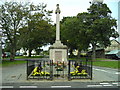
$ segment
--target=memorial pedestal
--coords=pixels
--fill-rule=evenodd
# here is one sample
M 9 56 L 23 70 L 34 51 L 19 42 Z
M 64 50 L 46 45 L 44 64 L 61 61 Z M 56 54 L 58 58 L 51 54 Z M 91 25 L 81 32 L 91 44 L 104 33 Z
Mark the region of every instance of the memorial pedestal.
M 67 59 L 67 46 L 62 44 L 61 41 L 55 41 L 55 42 L 49 49 L 49 55 L 50 53 L 49 57 L 50 55 L 50 60 L 53 60 L 53 62 L 61 61 L 65 61 L 66 63 Z

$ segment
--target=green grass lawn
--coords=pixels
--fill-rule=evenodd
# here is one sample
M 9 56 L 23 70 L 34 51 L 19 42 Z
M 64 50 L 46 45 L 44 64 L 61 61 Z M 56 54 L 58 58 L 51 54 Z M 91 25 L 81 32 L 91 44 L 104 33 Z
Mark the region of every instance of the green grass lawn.
M 120 60 L 119 63 L 116 59 L 116 61 L 112 61 L 111 59 L 101 58 L 96 58 L 95 62 L 94 60 L 93 62 L 93 66 L 107 67 L 110 68 L 116 68 L 114 69 L 120 68 Z M 81 59 L 73 58 L 69 58 L 69 60 L 86 60 L 83 56 Z M 107 60 L 108 60 L 108 61 L 107 62 Z M 110 62 L 110 60 L 111 60 L 111 61 Z M 84 63 L 85 63 L 85 62 L 84 61 Z
M 22 59 L 35 58 L 44 58 L 44 56 L 32 56 L 30 57 L 26 56 L 16 56 L 15 59 Z M 3 58 L 5 59 L 9 59 L 11 57 L 6 57 L 8 58 Z
M 26 63 L 26 61 L 23 61 L 21 60 L 22 61 L 18 60 L 20 61 L 16 60 L 11 62 L 10 60 L 5 60 L 10 58 L 8 57 L 9 58 L 4 58 L 2 61 L 2 63 L 0 63 L 0 66 L 8 66 L 15 65 L 19 64 Z M 35 58 L 43 58 L 45 56 L 30 56 L 32 57 L 24 56 L 16 56 L 15 59 L 22 59 Z
M 68 58 L 68 60 L 86 60 L 86 58 L 84 57 L 79 58 L 81 59 L 77 58 Z
M 102 58 L 96 58 L 96 61 L 106 60 L 110 60 L 112 59 Z
M 7 66 L 9 66 L 21 64 L 26 63 L 26 61 L 18 61 L 14 60 L 16 61 L 3 60 L 1 64 L 0 62 L 0 66 L 4 66 L 2 67 Z
M 79 58 L 81 59 L 75 58 L 70 58 L 67 60 L 86 60 L 86 58 L 84 57 Z M 96 61 L 101 61 L 106 60 L 110 60 L 112 59 L 102 58 L 96 58 L 95 62 Z
M 26 58 L 44 58 L 44 56 L 32 56 L 30 57 L 26 56 L 18 56 L 14 57 L 17 59 Z
M 119 66 L 120 62 L 119 60 L 119 63 L 116 59 L 116 61 L 104 61 L 105 60 L 111 60 L 109 59 L 97 58 L 96 61 L 93 62 L 93 65 L 96 66 L 105 67 L 114 68 L 118 68 L 119 67 L 120 69 L 120 64 Z M 20 61 L 16 60 L 12 62 L 8 60 L 3 60 L 1 64 L 0 62 L 0 66 L 6 66 L 15 65 L 19 64 L 26 63 L 26 61 L 22 61 L 18 60 Z M 21 59 L 19 58 L 29 58 L 29 57 L 23 56 L 20 56 L 15 58 Z M 79 59 L 73 58 L 69 58 L 69 60 L 81 60 Z M 40 56 L 34 56 L 32 57 L 30 58 L 40 58 Z M 81 58 L 83 60 L 87 60 L 85 58 Z M 101 61 L 102 59 L 103 61 Z
M 120 64 L 119 66 L 120 60 L 119 62 L 117 61 L 96 61 L 92 63 L 94 64 L 92 65 L 97 66 L 103 67 L 116 68 L 114 69 L 120 68 Z

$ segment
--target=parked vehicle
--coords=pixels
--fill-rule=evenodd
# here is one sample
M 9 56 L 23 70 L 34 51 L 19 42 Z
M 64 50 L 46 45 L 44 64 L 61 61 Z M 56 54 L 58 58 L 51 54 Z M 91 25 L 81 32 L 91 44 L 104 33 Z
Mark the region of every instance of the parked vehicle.
M 22 53 L 16 52 L 16 56 L 23 56 L 23 54 Z
M 2 58 L 10 57 L 10 52 L 5 52 L 3 53 L 2 54 Z

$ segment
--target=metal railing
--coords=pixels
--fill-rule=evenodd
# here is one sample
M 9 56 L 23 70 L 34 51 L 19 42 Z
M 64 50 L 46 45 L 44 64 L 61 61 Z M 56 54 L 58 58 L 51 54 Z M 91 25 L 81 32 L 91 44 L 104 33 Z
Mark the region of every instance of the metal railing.
M 53 61 L 51 60 L 27 60 L 27 80 L 30 79 L 39 79 L 37 80 L 43 79 L 52 80 L 53 78 Z
M 27 80 L 30 79 L 35 79 L 42 80 L 40 79 L 53 80 L 59 78 L 59 77 L 64 78 L 68 78 L 68 80 L 77 79 L 91 79 L 92 81 L 92 60 L 90 58 L 86 58 L 86 60 L 70 60 L 67 62 L 58 61 L 53 63 L 53 60 L 27 60 Z
M 91 79 L 92 81 L 92 60 L 90 58 L 86 58 L 86 60 L 69 60 L 68 63 L 68 80 L 77 79 Z

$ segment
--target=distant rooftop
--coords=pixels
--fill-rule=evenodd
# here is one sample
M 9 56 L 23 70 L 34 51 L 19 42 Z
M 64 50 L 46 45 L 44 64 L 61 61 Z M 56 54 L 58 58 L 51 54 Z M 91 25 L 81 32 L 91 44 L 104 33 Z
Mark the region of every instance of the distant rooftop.
M 102 4 L 103 0 L 92 0 L 92 4 L 95 3 L 101 2 Z

